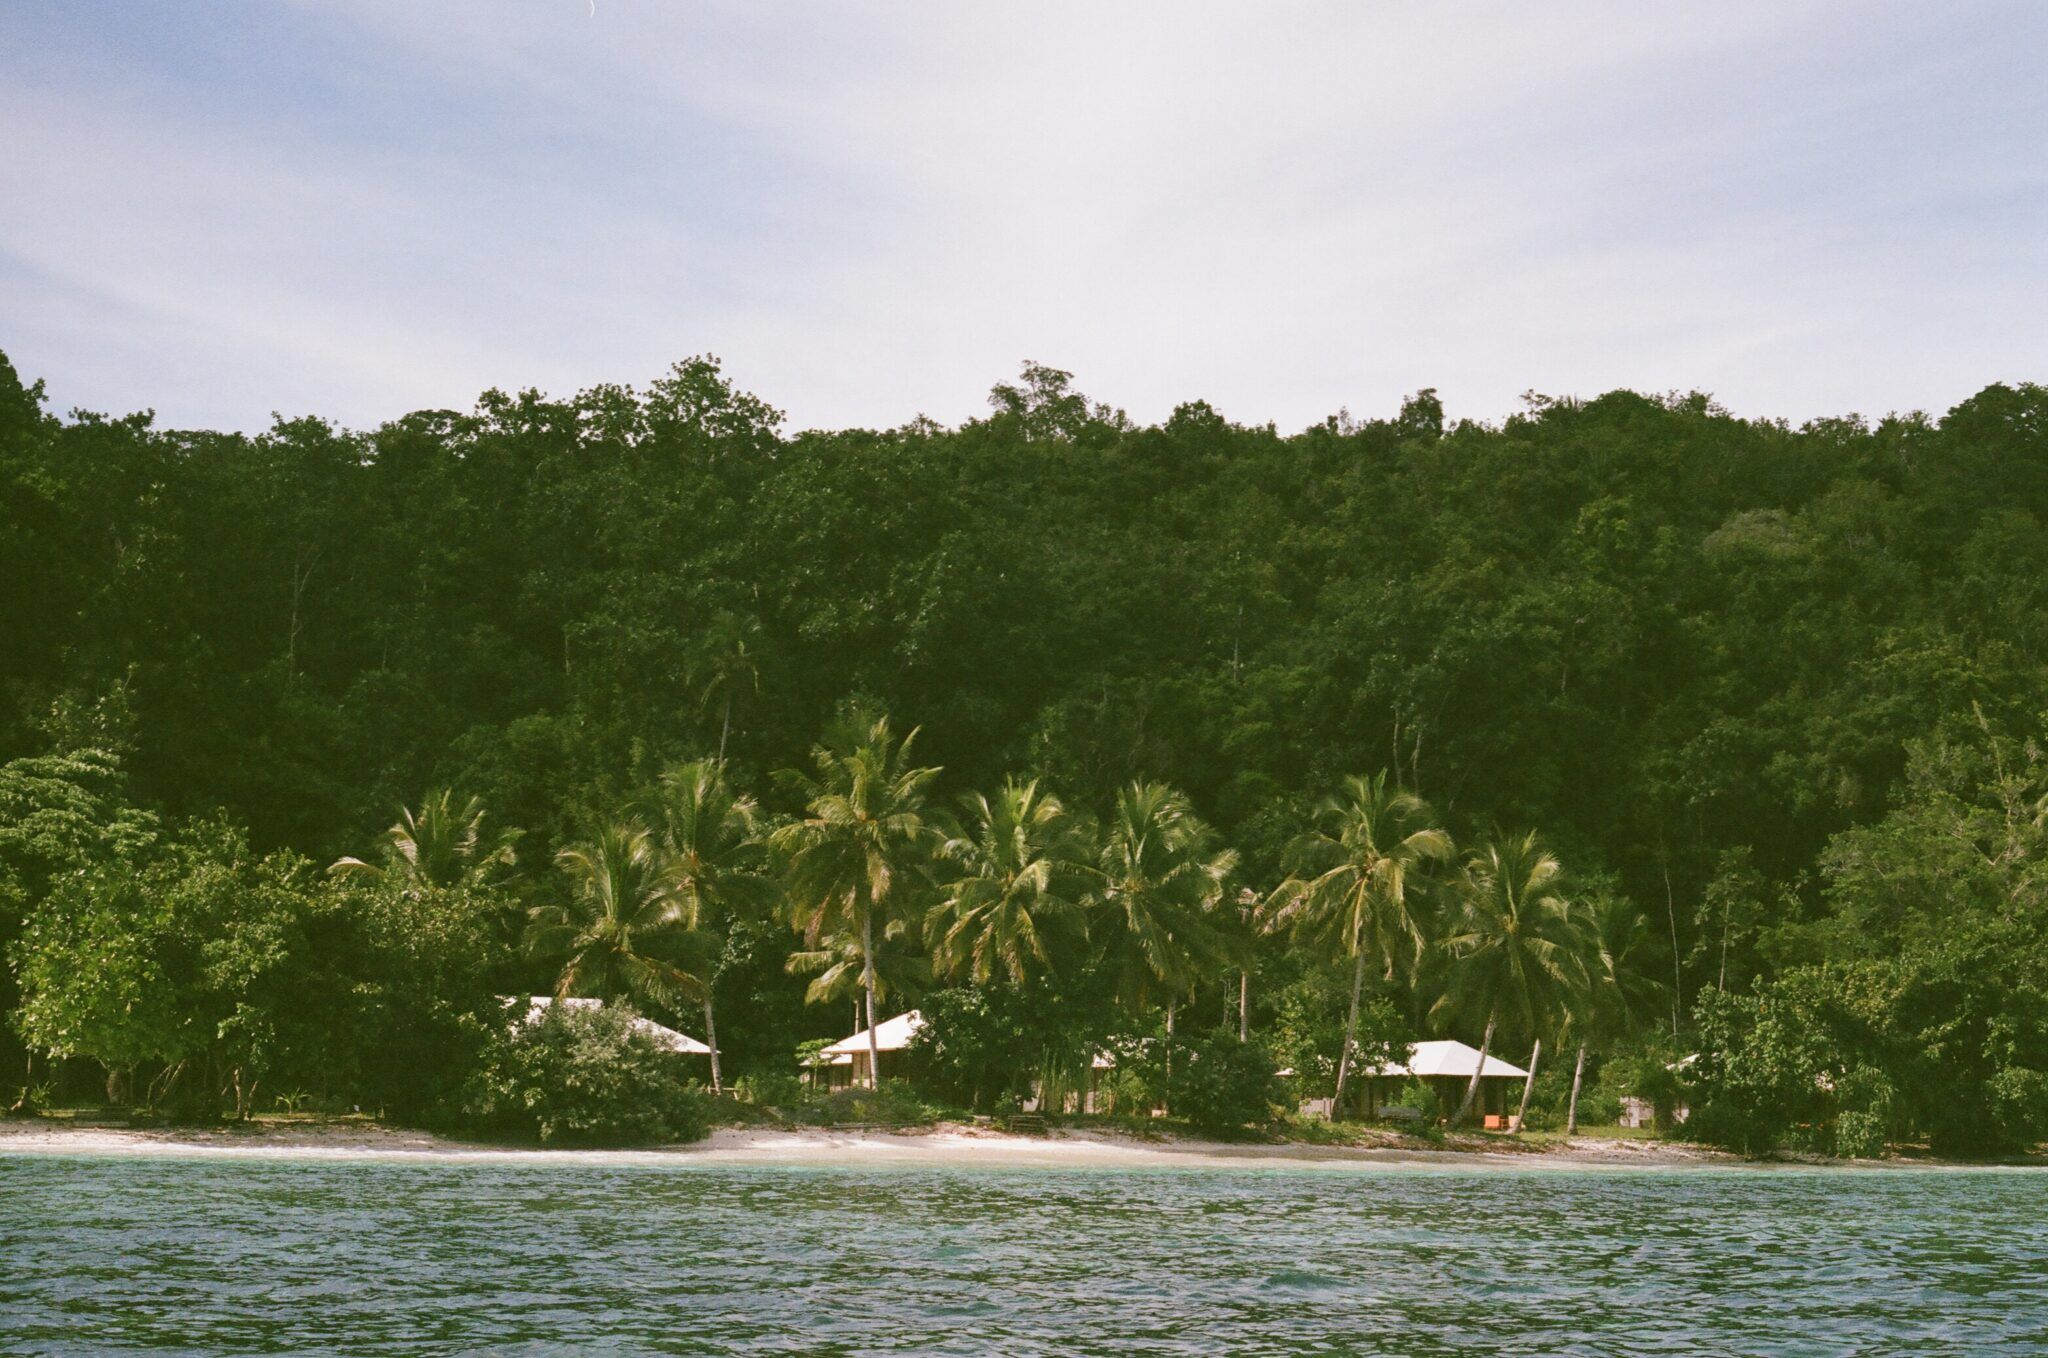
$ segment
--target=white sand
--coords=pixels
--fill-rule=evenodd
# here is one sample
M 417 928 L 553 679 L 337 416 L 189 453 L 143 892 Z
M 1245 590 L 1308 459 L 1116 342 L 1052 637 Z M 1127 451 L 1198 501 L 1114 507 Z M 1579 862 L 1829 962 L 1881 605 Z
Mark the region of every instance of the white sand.
M 1400 1145 L 1363 1147 L 1228 1144 L 1177 1138 L 1144 1139 L 1093 1131 L 1062 1131 L 1043 1136 L 1022 1136 L 958 1124 L 900 1133 L 723 1128 L 701 1142 L 676 1147 L 626 1151 L 510 1148 L 471 1143 L 365 1122 L 264 1123 L 247 1129 L 141 1129 L 33 1121 L 0 1121 L 0 1154 L 139 1155 L 182 1157 L 441 1159 L 461 1160 L 659 1163 L 721 1165 L 1110 1168 L 1300 1168 L 1569 1169 L 1634 1166 L 1648 1168 L 1737 1164 L 1738 1160 L 1697 1148 L 1645 1141 L 1580 1139 L 1566 1145 L 1524 1149 L 1481 1141 L 1472 1149 L 1438 1149 Z

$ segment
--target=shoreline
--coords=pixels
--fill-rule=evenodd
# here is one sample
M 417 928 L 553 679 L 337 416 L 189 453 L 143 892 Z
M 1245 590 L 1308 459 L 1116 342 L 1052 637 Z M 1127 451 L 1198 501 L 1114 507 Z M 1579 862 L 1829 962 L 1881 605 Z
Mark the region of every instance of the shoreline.
M 1592 1138 L 1529 1147 L 1228 1143 L 1175 1136 L 1141 1137 L 1100 1130 L 1066 1129 L 1030 1136 L 956 1123 L 890 1132 L 770 1128 L 720 1128 L 698 1143 L 624 1149 L 531 1147 L 467 1141 L 371 1122 L 268 1122 L 249 1128 L 143 1128 L 76 1124 L 40 1119 L 0 1121 L 0 1156 L 292 1159 L 355 1159 L 412 1162 L 650 1165 L 720 1167 L 994 1169 L 1270 1169 L 1555 1171 L 1729 1169 L 1956 1169 L 1972 1167 L 1924 1160 L 1837 1162 L 1758 1162 L 1684 1143 Z

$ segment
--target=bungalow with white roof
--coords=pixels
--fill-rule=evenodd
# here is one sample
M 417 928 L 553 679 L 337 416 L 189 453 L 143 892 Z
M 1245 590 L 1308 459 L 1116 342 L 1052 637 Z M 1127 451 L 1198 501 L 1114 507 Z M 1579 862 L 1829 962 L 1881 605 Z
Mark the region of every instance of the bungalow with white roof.
M 868 1029 L 862 1028 L 853 1034 L 822 1049 L 816 1058 L 814 1075 L 824 1087 L 834 1090 L 872 1084 L 869 1075 L 870 1047 Z M 880 1058 L 880 1074 L 884 1079 L 909 1077 L 914 1074 L 915 1057 L 908 1052 L 915 1034 L 924 1026 L 921 1012 L 912 1010 L 889 1019 L 874 1027 L 874 1046 Z
M 1398 1096 L 1401 1086 L 1411 1079 L 1419 1080 L 1432 1090 L 1445 1117 L 1453 1115 L 1460 1105 L 1475 1069 L 1480 1069 L 1481 1052 L 1461 1041 L 1446 1039 L 1415 1042 L 1407 1059 L 1360 1071 L 1353 1092 L 1347 1089 L 1347 1103 L 1366 1119 L 1376 1118 L 1382 1106 Z M 1474 1110 L 1488 1129 L 1506 1129 L 1511 1118 L 1506 1111 L 1518 1082 L 1526 1080 L 1528 1072 L 1487 1053 Z
M 710 1055 L 711 1048 L 701 1041 L 642 1016 L 634 1016 L 630 1025 L 633 1031 L 652 1040 L 658 1046 L 683 1055 Z M 536 995 L 527 997 L 527 1006 L 523 1014 L 513 1020 L 514 1026 L 521 1027 L 537 1021 L 553 1007 L 558 1005 L 569 1010 L 592 1011 L 601 1009 L 606 1005 L 602 999 L 581 997 L 557 998 L 553 996 Z M 519 1003 L 517 997 L 499 997 L 509 1011 Z

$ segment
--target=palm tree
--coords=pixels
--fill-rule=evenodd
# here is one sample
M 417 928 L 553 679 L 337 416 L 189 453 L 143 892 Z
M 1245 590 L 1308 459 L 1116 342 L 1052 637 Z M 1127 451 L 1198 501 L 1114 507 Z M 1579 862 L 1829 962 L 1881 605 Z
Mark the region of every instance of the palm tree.
M 1535 832 L 1491 839 L 1469 858 L 1457 885 L 1457 916 L 1441 944 L 1452 965 L 1447 989 L 1434 1008 L 1440 1016 L 1485 1013 L 1480 1059 L 1453 1121 L 1466 1119 L 1478 1094 L 1484 1063 L 1498 1024 L 1504 1019 L 1517 1031 L 1541 1033 L 1563 994 L 1577 981 L 1581 964 L 1574 913 L 1557 889 L 1563 868 L 1541 845 Z
M 787 974 L 813 976 L 805 991 L 805 1002 L 813 1005 L 854 999 L 855 1025 L 858 1029 L 866 966 L 858 933 L 839 932 L 822 935 L 815 946 L 794 951 L 784 960 Z M 879 1000 L 916 993 L 932 982 L 931 962 L 922 954 L 911 920 L 889 920 L 877 939 L 874 960 L 876 994 Z
M 674 765 L 662 775 L 650 809 L 654 836 L 671 889 L 671 901 L 708 963 L 719 927 L 765 906 L 773 890 L 769 879 L 757 870 L 759 813 L 756 802 L 732 789 L 719 762 L 702 760 Z M 711 965 L 699 979 L 713 1092 L 722 1091 L 719 1048 L 716 1033 Z
M 1168 995 L 1168 1033 L 1172 1031 L 1174 1004 L 1207 970 L 1229 961 L 1227 941 L 1210 916 L 1238 862 L 1235 852 L 1217 847 L 1214 835 L 1181 794 L 1162 784 L 1135 782 L 1120 791 L 1098 855 L 1100 907 L 1108 939 L 1107 953 L 1121 999 L 1129 1009 L 1142 1009 L 1156 989 Z
M 724 763 L 735 698 L 743 694 L 760 692 L 758 648 L 760 625 L 753 619 L 730 613 L 720 613 L 713 621 L 695 671 L 700 686 L 699 703 L 708 706 L 715 698 L 720 705 L 721 725 L 717 761 Z
M 1091 870 L 1081 829 L 1056 796 L 1041 790 L 1038 783 L 1008 780 L 994 799 L 975 793 L 964 799 L 965 824 L 941 844 L 940 858 L 952 871 L 927 922 L 935 968 L 981 985 L 1002 974 L 1020 985 L 1033 974 L 1052 970 L 1057 946 L 1082 932 L 1080 886 Z
M 1230 934 L 1230 942 L 1237 957 L 1239 974 L 1238 1017 L 1238 1037 L 1241 1044 L 1249 1041 L 1249 971 L 1257 957 L 1260 916 L 1264 904 L 1258 893 L 1250 887 L 1240 887 L 1236 893 L 1237 911 Z
M 569 877 L 573 892 L 567 904 L 544 904 L 531 910 L 527 945 L 532 955 L 561 962 L 554 993 L 560 998 L 581 995 L 609 1000 L 629 998 L 673 1012 L 703 997 L 704 981 L 682 964 L 690 949 L 689 930 L 675 897 L 675 887 L 651 832 L 635 824 L 615 823 L 602 828 L 592 840 L 562 849 L 556 860 Z
M 486 815 L 480 799 L 472 796 L 458 805 L 450 788 L 429 792 L 417 814 L 401 806 L 399 820 L 386 830 L 377 865 L 351 856 L 339 859 L 328 868 L 334 875 L 353 875 L 396 884 L 405 889 L 471 887 L 486 884 L 496 873 L 512 864 L 518 831 L 486 832 Z
M 1580 1037 L 1566 1122 L 1566 1136 L 1576 1133 L 1578 1104 L 1589 1040 L 1635 1030 L 1663 1003 L 1665 984 L 1656 974 L 1662 942 L 1648 918 L 1631 901 L 1612 891 L 1594 895 L 1583 914 L 1588 951 L 1584 988 L 1575 998 L 1574 1011 L 1569 1016 L 1570 1029 Z
M 935 847 L 938 835 L 926 815 L 926 790 L 941 770 L 913 765 L 911 757 L 917 730 L 897 739 L 886 715 L 854 713 L 814 749 L 815 776 L 787 770 L 785 776 L 805 799 L 804 815 L 773 833 L 771 845 L 787 865 L 788 900 L 793 922 L 813 948 L 828 933 L 845 932 L 858 936 L 867 1009 L 871 1084 L 879 1083 L 876 956 L 878 933 L 906 910 L 914 881 Z
M 1291 873 L 1269 897 L 1266 928 L 1292 931 L 1297 939 L 1324 948 L 1338 948 L 1353 963 L 1349 1011 L 1332 1107 L 1340 1113 L 1355 1046 L 1365 968 L 1369 958 L 1382 965 L 1390 981 L 1401 958 L 1420 956 L 1426 935 L 1422 913 L 1407 891 L 1411 872 L 1427 861 L 1448 858 L 1454 849 L 1449 835 L 1433 824 L 1430 808 L 1418 797 L 1390 785 L 1385 771 L 1371 778 L 1352 776 L 1318 807 L 1315 827 L 1292 843 L 1287 856 Z

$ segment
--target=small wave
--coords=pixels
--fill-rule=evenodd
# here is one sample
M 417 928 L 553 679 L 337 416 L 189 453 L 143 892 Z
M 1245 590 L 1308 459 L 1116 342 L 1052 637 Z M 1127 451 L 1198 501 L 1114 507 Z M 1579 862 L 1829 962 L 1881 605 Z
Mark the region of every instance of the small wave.
M 1331 1276 L 1303 1270 L 1284 1270 L 1268 1276 L 1263 1284 L 1267 1289 L 1297 1291 L 1317 1291 L 1342 1286 L 1342 1280 Z

